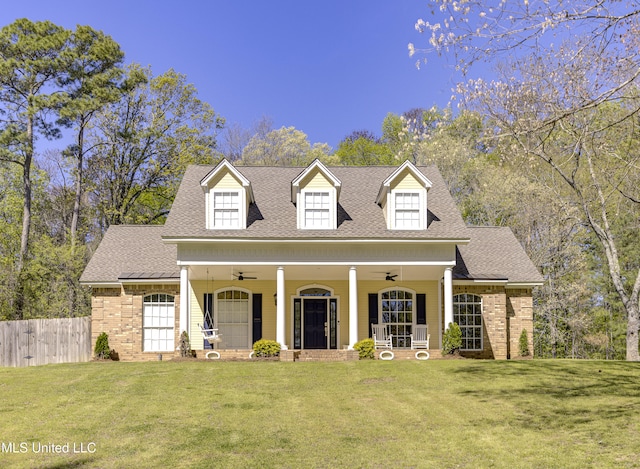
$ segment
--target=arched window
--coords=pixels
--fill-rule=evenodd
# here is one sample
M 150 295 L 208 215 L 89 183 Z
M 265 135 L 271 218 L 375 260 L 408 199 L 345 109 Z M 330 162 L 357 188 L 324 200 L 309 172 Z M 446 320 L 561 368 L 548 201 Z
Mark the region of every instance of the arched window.
M 389 289 L 381 291 L 379 295 L 380 301 L 380 323 L 388 325 L 390 334 L 392 334 L 392 342 L 394 347 L 410 347 L 410 336 L 412 331 L 412 327 L 415 322 L 415 292 L 407 289 L 396 288 L 398 289 Z
M 250 334 L 249 330 L 250 322 L 250 293 L 242 289 L 228 289 L 216 292 L 216 326 L 222 336 L 222 347 L 231 349 L 236 348 L 245 349 L 250 347 Z
M 333 291 L 327 287 L 320 285 L 314 285 L 310 286 L 301 287 L 298 291 L 298 296 L 315 296 L 319 297 L 326 296 L 328 297 L 333 296 Z
M 462 334 L 462 350 L 473 350 L 475 351 L 483 349 L 482 305 L 482 300 L 481 296 L 466 293 L 454 295 L 453 300 L 453 312 L 454 320 L 460 327 Z
M 166 294 L 152 294 L 144 297 L 143 304 L 143 351 L 148 352 L 170 352 L 174 350 L 175 306 L 174 296 Z

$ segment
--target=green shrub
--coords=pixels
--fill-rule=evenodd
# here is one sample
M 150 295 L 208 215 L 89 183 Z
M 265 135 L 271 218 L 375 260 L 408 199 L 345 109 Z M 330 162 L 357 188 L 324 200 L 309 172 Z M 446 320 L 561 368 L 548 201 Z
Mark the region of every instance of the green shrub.
M 455 323 L 449 323 L 449 327 L 445 330 L 443 338 L 443 342 L 442 351 L 443 355 L 454 354 L 458 352 L 462 345 L 462 333 L 460 327 Z
M 354 349 L 358 351 L 359 355 L 359 359 L 374 359 L 374 342 L 372 338 L 367 338 L 369 339 L 364 339 L 354 344 Z
M 111 351 L 109 347 L 108 339 L 108 335 L 103 331 L 97 338 L 94 350 L 95 357 L 99 359 L 111 359 Z
M 520 356 L 524 357 L 529 355 L 530 353 L 529 349 L 528 336 L 526 329 L 523 329 L 520 335 L 519 340 L 519 348 Z
M 263 339 L 256 341 L 253 345 L 254 357 L 273 357 L 278 356 L 281 349 L 281 347 L 279 343 L 273 340 Z
M 183 331 L 181 334 L 180 339 L 180 347 L 181 357 L 192 357 L 193 353 L 191 349 L 189 336 L 187 332 Z

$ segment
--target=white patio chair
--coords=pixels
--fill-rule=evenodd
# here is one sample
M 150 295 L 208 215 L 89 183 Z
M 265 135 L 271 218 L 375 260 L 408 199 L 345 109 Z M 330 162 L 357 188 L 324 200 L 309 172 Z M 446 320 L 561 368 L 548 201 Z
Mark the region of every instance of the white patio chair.
M 387 325 L 382 324 L 372 324 L 372 335 L 374 342 L 374 349 L 383 348 L 393 349 L 392 342 L 392 335 L 388 333 Z
M 203 338 L 213 347 L 215 347 L 215 344 L 222 341 L 221 333 L 220 335 L 217 328 L 213 329 L 205 329 L 203 326 L 199 325 L 202 332 Z
M 428 325 L 417 325 L 413 327 L 413 332 L 410 337 L 411 337 L 411 349 L 429 349 L 429 345 L 430 335 L 428 332 Z

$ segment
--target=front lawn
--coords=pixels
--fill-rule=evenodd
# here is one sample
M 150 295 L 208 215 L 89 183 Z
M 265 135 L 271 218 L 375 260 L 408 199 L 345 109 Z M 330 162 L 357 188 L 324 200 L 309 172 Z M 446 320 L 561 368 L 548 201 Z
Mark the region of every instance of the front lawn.
M 162 467 L 299 468 L 420 468 L 531 468 L 640 467 L 640 364 L 593 361 L 511 361 L 433 360 L 425 361 L 370 361 L 335 363 L 227 362 L 175 362 L 129 363 L 107 362 L 23 368 L 0 368 L 0 467 L 71 467 L 128 468 Z

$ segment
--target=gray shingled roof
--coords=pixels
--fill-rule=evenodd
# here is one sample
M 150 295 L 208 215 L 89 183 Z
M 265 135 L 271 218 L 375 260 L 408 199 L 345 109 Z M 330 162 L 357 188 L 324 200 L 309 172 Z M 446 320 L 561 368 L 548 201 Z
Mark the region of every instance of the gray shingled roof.
M 459 245 L 457 248 L 456 265 L 454 269 L 454 279 L 485 280 L 506 280 L 510 283 L 537 283 L 542 282 L 543 278 L 514 235 L 509 227 L 468 227 L 472 240 L 466 245 Z
M 300 168 L 245 167 L 238 168 L 252 183 L 256 201 L 251 210 L 249 226 L 246 230 L 218 231 L 205 229 L 204 194 L 200 185 L 201 179 L 212 170 L 212 166 L 193 166 L 188 168 L 165 226 L 141 226 L 123 225 L 110 227 L 81 277 L 81 282 L 91 284 L 122 281 L 179 279 L 176 244 L 165 244 L 164 239 L 187 237 L 192 238 L 234 237 L 284 239 L 289 238 L 361 238 L 386 239 L 396 238 L 411 239 L 457 239 L 464 242 L 457 247 L 457 264 L 454 270 L 454 279 L 507 281 L 511 283 L 539 283 L 543 279 L 509 228 L 493 227 L 466 227 L 439 173 L 434 167 L 419 168 L 434 184 L 428 195 L 430 225 L 426 231 L 387 231 L 381 208 L 375 202 L 380 185 L 395 169 L 388 167 L 343 167 L 330 169 L 342 182 L 338 229 L 331 231 L 296 230 L 296 210 L 290 199 L 290 182 L 301 172 Z
M 116 282 L 120 280 L 145 279 L 179 279 L 179 269 L 177 265 L 177 245 L 168 245 L 163 242 L 161 236 L 165 226 L 152 226 L 112 225 L 107 231 L 98 248 L 92 257 L 79 280 L 84 283 Z
M 206 230 L 205 225 L 205 202 L 200 182 L 214 167 L 210 166 L 191 166 L 186 171 L 166 223 L 165 239 L 176 238 L 265 238 L 272 239 L 303 238 L 354 239 L 362 238 L 385 239 L 447 239 L 466 240 L 470 236 L 460 214 L 438 170 L 434 166 L 417 168 L 434 184 L 428 193 L 429 225 L 427 231 L 392 231 L 387 229 L 383 211 L 375 202 L 381 185 L 386 178 L 395 171 L 396 167 L 332 167 L 328 168 L 342 183 L 338 212 L 338 230 L 297 230 L 296 208 L 291 201 L 291 182 L 305 169 L 298 167 L 236 167 L 251 183 L 256 202 L 250 208 L 248 227 L 244 230 Z

